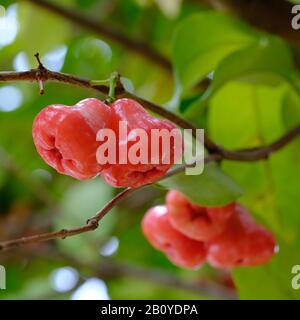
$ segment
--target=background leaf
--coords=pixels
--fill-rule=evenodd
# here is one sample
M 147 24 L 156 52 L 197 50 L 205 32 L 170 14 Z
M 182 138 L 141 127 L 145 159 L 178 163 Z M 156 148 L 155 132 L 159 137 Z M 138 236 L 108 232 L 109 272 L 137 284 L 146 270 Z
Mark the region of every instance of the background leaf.
M 280 39 L 269 37 L 262 38 L 258 43 L 248 48 L 234 52 L 222 60 L 216 69 L 211 87 L 205 97 L 206 99 L 222 87 L 222 86 L 230 81 L 237 80 L 246 81 L 256 83 L 276 85 L 281 81 L 285 81 L 298 92 L 298 90 L 294 82 L 295 70 L 291 53 L 286 45 Z
M 295 291 L 291 297 L 290 270 L 293 264 L 297 264 L 298 255 L 293 255 L 299 248 L 298 226 L 300 217 L 298 208 L 299 198 L 296 194 L 300 187 L 298 178 L 300 175 L 299 154 L 296 141 L 271 156 L 269 160 L 255 163 L 239 163 L 225 162 L 222 167 L 228 173 L 241 185 L 245 192 L 241 200 L 250 210 L 257 220 L 271 228 L 280 240 L 278 254 L 268 265 L 255 268 L 242 268 L 235 272 L 235 280 L 243 298 L 283 298 L 299 297 Z M 211 101 L 209 115 L 210 133 L 215 140 L 229 148 L 253 147 L 270 143 L 286 131 L 281 112 L 283 98 L 286 92 L 286 86 L 275 88 L 250 84 L 233 82 L 228 84 L 221 89 Z M 266 284 L 257 292 L 253 287 L 260 282 Z M 222 121 L 222 116 L 229 113 L 236 117 L 227 117 L 226 121 Z M 235 98 L 232 100 L 232 92 L 235 92 Z
M 206 164 L 204 171 L 201 175 L 187 175 L 182 173 L 163 180 L 158 184 L 168 189 L 175 189 L 185 194 L 195 203 L 208 206 L 218 206 L 230 203 L 240 197 L 242 193 L 241 188 L 228 176 L 224 173 L 214 164 Z
M 233 51 L 252 44 L 257 41 L 256 33 L 239 21 L 224 15 L 209 11 L 205 11 L 191 16 L 182 21 L 175 34 L 172 53 L 172 58 L 176 74 L 178 78 L 181 87 L 184 89 L 193 85 L 198 81 L 208 75 L 224 57 Z

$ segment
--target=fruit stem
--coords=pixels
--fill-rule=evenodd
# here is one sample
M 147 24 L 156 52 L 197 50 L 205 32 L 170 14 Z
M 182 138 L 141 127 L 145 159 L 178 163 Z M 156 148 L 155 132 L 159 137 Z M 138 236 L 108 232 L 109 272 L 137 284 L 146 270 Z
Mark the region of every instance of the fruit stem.
M 110 84 L 110 78 L 102 80 L 91 80 L 90 83 L 91 86 L 108 85 Z
M 118 72 L 113 72 L 110 77 L 110 78 L 102 80 L 92 80 L 91 79 L 90 84 L 92 87 L 95 86 L 107 85 L 109 86 L 109 90 L 107 100 L 106 98 L 105 102 L 110 104 L 111 103 L 115 100 L 115 94 L 116 88 L 120 79 L 120 76 Z
M 109 91 L 108 96 L 106 100 L 107 103 L 112 103 L 115 99 L 115 90 L 117 85 L 120 78 L 120 77 L 119 73 L 115 72 L 113 72 L 110 77 L 109 84 Z

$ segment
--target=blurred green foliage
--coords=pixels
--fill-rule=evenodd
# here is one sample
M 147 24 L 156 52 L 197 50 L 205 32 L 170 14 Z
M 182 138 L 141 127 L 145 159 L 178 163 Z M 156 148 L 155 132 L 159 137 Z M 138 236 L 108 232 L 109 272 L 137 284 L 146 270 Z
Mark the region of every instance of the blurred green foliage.
M 283 40 L 256 30 L 235 18 L 207 10 L 189 1 L 179 2 L 169 11 L 160 1 L 110 0 L 63 0 L 55 2 L 68 6 L 122 31 L 129 36 L 146 41 L 168 57 L 173 64 L 174 76 L 157 66 L 104 37 L 92 33 L 28 2 L 0 1 L 7 8 L 17 5 L 19 31 L 15 40 L 10 44 L 0 48 L 0 70 L 14 70 L 16 56 L 21 52 L 26 56 L 30 67 L 37 66 L 33 54 L 38 51 L 46 61 L 47 55 L 63 45 L 67 49 L 61 71 L 92 79 L 103 79 L 116 70 L 133 83 L 136 94 L 158 103 L 166 105 L 206 130 L 214 140 L 228 148 L 247 148 L 269 143 L 300 122 L 299 77 L 292 55 L 291 46 Z M 175 176 L 161 183 L 165 188 L 176 188 L 191 196 L 195 202 L 210 205 L 219 205 L 238 199 L 246 205 L 258 221 L 270 228 L 278 238 L 279 252 L 271 262 L 265 266 L 237 269 L 232 272 L 241 299 L 299 299 L 300 293 L 291 288 L 291 267 L 300 263 L 300 156 L 298 139 L 263 162 L 249 163 L 227 162 L 208 165 L 202 176 Z M 31 124 L 37 112 L 47 105 L 57 103 L 73 105 L 82 98 L 100 96 L 94 92 L 61 84 L 45 84 L 45 95 L 39 97 L 37 84 L 15 83 L 10 85 L 20 90 L 22 101 L 19 107 L 10 112 L 0 111 L 0 144 L 16 162 L 20 171 L 48 192 L 57 204 L 53 207 L 46 206 L 28 184 L 0 164 L 0 237 L 5 239 L 50 229 L 64 228 L 81 225 L 118 191 L 111 188 L 98 179 L 79 183 L 70 178 L 59 175 L 45 165 L 35 151 L 31 135 Z M 196 283 L 204 278 L 218 279 L 219 272 L 207 266 L 198 271 L 186 271 L 175 267 L 160 253 L 154 250 L 145 240 L 140 229 L 140 221 L 144 212 L 151 206 L 163 203 L 166 190 L 150 187 L 132 195 L 102 221 L 99 229 L 91 233 L 15 251 L 0 255 L 0 264 L 7 266 L 7 290 L 0 292 L 0 298 L 33 299 L 49 298 L 54 299 L 70 298 L 70 293 L 59 293 L 51 288 L 49 277 L 54 269 L 70 264 L 79 268 L 83 279 L 94 276 L 88 266 L 92 264 L 100 268 L 103 261 L 124 262 L 165 271 L 181 279 Z M 205 298 L 198 294 L 157 284 L 145 279 L 124 276 L 105 278 L 111 298 L 144 299 L 182 299 Z M 119 239 L 119 248 L 111 258 L 101 256 L 99 250 L 112 235 Z M 209 75 L 213 80 L 206 91 L 194 86 Z M 61 256 L 48 255 L 49 247 L 51 252 L 59 252 Z M 73 259 L 86 265 L 78 267 Z M 0 90 L 8 85 L 1 83 Z

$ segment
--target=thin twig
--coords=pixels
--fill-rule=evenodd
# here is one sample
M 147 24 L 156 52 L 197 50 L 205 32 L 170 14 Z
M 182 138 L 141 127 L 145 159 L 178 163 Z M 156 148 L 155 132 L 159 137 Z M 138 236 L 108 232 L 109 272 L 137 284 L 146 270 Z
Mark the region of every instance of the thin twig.
M 233 151 L 222 148 L 221 152 L 222 154 L 222 158 L 228 160 L 234 160 L 238 161 L 251 162 L 261 160 L 266 160 L 273 153 L 281 149 L 291 142 L 300 135 L 300 125 L 293 128 L 277 140 L 270 144 L 265 146 L 254 148 L 244 149 Z
M 300 125 L 299 125 L 274 142 L 269 145 L 256 148 L 232 151 L 224 148 L 216 144 L 205 136 L 204 144 L 211 153 L 204 161 L 221 160 L 250 161 L 266 160 L 271 153 L 279 150 L 300 135 Z M 41 242 L 59 238 L 64 238 L 90 231 L 95 230 L 98 226 L 99 221 L 120 201 L 137 189 L 126 188 L 108 203 L 93 217 L 88 220 L 86 225 L 74 228 L 68 230 L 64 229 L 59 231 L 34 235 L 13 240 L 5 241 L 0 244 L 0 250 L 5 250 L 27 244 Z M 109 92 L 107 86 L 92 86 L 89 80 L 83 79 L 72 75 L 49 71 L 39 61 L 39 68 L 24 72 L 0 72 L 0 81 L 36 81 L 37 77 L 37 71 L 43 81 L 49 80 L 66 83 L 83 87 L 95 89 L 103 93 Z M 123 96 L 130 97 L 142 103 L 144 107 L 174 122 L 183 128 L 193 129 L 194 134 L 197 128 L 192 125 L 184 119 L 177 115 L 151 102 L 124 91 L 124 89 L 117 87 L 117 96 L 121 97 Z M 181 166 L 181 167 L 173 169 L 162 178 L 165 178 L 183 171 L 188 166 Z
M 84 226 L 67 229 L 63 229 L 58 231 L 52 232 L 48 232 L 39 234 L 6 241 L 0 242 L 0 251 L 3 251 L 21 246 L 30 244 L 34 243 L 38 243 L 60 238 L 60 239 L 64 239 L 68 237 L 92 231 L 98 228 L 100 222 L 110 210 L 114 207 L 125 198 L 134 192 L 141 189 L 147 185 L 145 185 L 138 188 L 127 188 L 120 192 L 113 198 L 100 210 L 96 213 L 93 217 L 89 218 Z M 174 169 L 159 180 L 161 180 L 176 174 L 183 171 L 184 166 L 180 166 L 178 170 Z M 206 161 L 211 161 L 213 157 L 209 156 L 203 160 Z
M 42 79 L 41 78 L 40 74 L 44 68 L 43 64 L 41 62 L 39 55 L 39 53 L 37 53 L 34 55 L 37 60 L 38 64 L 38 68 L 37 68 L 38 70 L 36 74 L 37 76 L 37 80 L 39 85 L 40 91 L 40 95 L 43 95 L 44 93 L 44 84 Z
M 130 37 L 126 34 L 114 28 L 106 23 L 102 23 L 82 14 L 83 13 L 73 9 L 61 6 L 59 4 L 51 2 L 47 0 L 27 0 L 30 2 L 38 6 L 69 20 L 73 23 L 90 30 L 113 41 L 130 51 L 138 54 L 152 62 L 160 66 L 169 73 L 172 74 L 172 65 L 169 59 L 160 53 L 146 42 L 139 39 L 135 39 Z M 210 82 L 210 81 L 207 77 L 196 84 L 198 90 L 206 90 Z
M 64 73 L 56 72 L 47 69 L 39 62 L 38 68 L 23 72 L 15 72 L 11 71 L 7 72 L 0 72 L 0 82 L 29 81 L 37 81 L 38 78 L 44 82 L 49 81 L 64 83 L 97 90 L 103 94 L 108 94 L 109 90 L 108 86 L 102 85 L 92 85 L 90 80 Z M 184 129 L 191 129 L 194 137 L 196 137 L 197 128 L 188 121 L 176 114 L 171 112 L 164 108 L 147 100 L 125 91 L 120 85 L 116 87 L 116 94 L 117 98 L 126 97 L 134 99 L 138 101 L 147 109 L 159 115 L 168 119 Z M 208 151 L 212 153 L 218 151 L 220 147 L 215 144 L 207 137 L 205 137 L 204 145 Z
M 126 197 L 138 190 L 139 190 L 147 185 L 145 185 L 135 189 L 131 188 L 124 189 L 111 200 L 99 211 L 92 217 L 88 219 L 85 226 L 68 229 L 63 229 L 56 232 L 44 233 L 18 239 L 0 242 L 0 250 L 6 250 L 28 244 L 47 241 L 59 238 L 64 239 L 68 237 L 87 232 L 92 231 L 98 228 L 99 223 L 108 212 L 116 205 Z M 286 135 L 269 145 L 264 147 L 250 150 L 231 152 L 237 160 L 239 152 L 243 153 L 240 161 L 245 161 L 244 155 L 246 154 L 250 157 L 250 161 L 265 159 L 267 156 L 283 147 L 297 136 L 300 134 L 300 125 Z M 164 176 L 159 181 L 182 172 L 186 168 L 194 165 L 183 165 L 176 168 L 172 169 Z M 221 154 L 211 154 L 204 158 L 204 162 L 207 163 L 213 161 L 225 159 Z
M 210 153 L 218 155 L 216 160 L 232 160 L 249 162 L 267 159 L 268 156 L 273 152 L 279 150 L 295 138 L 300 134 L 300 125 L 298 125 L 271 145 L 262 147 L 239 150 L 228 150 L 215 143 L 206 134 L 204 140 L 204 144 L 206 148 Z M 69 84 L 96 90 L 104 94 L 108 94 L 109 88 L 104 85 L 92 86 L 90 80 L 82 78 L 72 75 L 48 70 L 42 64 L 42 68 L 39 66 L 38 68 L 23 72 L 0 72 L 0 82 L 21 81 L 37 81 L 37 73 L 44 82 L 51 81 Z M 117 98 L 126 97 L 131 98 L 139 102 L 147 109 L 173 122 L 183 129 L 191 129 L 194 137 L 196 136 L 197 127 L 178 115 L 152 102 L 125 91 L 123 87 L 117 86 L 116 91 Z
M 72 75 L 68 74 L 51 71 L 44 67 L 43 69 L 39 68 L 33 69 L 23 72 L 0 72 L 0 82 L 30 81 L 36 82 L 39 76 L 44 82 L 49 81 L 64 83 L 81 87 L 87 88 L 94 89 L 104 94 L 108 94 L 108 87 L 103 85 L 92 86 L 89 80 Z
M 38 68 L 40 69 L 44 69 L 44 67 L 40 59 L 39 53 L 35 53 L 37 54 L 34 54 L 34 56 L 36 59 L 38 63 Z
M 61 239 L 65 239 L 65 238 L 84 233 L 97 229 L 99 221 L 120 201 L 131 193 L 136 189 L 127 188 L 122 191 L 104 206 L 94 217 L 90 218 L 84 226 L 67 229 L 63 229 L 58 231 L 52 232 L 43 233 L 27 237 L 23 237 L 18 239 L 0 242 L 0 251 L 18 247 L 24 245 L 35 243 L 38 243 L 51 240 L 60 238 Z

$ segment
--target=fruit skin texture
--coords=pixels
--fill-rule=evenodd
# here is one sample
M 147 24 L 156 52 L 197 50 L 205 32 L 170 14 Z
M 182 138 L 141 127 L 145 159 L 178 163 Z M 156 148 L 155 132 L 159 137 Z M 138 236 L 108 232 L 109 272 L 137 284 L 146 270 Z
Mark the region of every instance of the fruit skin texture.
M 162 177 L 175 161 L 174 156 L 174 144 L 171 140 L 170 149 L 166 150 L 162 150 L 162 145 L 160 142 L 160 152 L 158 164 L 151 164 L 151 129 L 167 129 L 169 132 L 173 129 L 177 129 L 173 123 L 169 121 L 156 118 L 152 116 L 137 102 L 131 99 L 118 99 L 111 105 L 112 117 L 111 127 L 117 135 L 117 147 L 121 144 L 125 146 L 125 144 L 128 151 L 132 145 L 136 143 L 136 141 L 119 140 L 119 121 L 126 121 L 128 136 L 131 130 L 139 129 L 143 129 L 146 131 L 148 138 L 148 160 L 146 164 L 141 163 L 133 164 L 129 161 L 125 164 L 118 163 L 119 155 L 119 148 L 117 148 L 117 164 L 111 165 L 100 174 L 106 182 L 115 187 L 133 187 L 135 188 L 145 184 L 151 183 Z M 170 163 L 166 164 L 162 163 L 162 154 L 166 155 L 170 154 Z M 182 139 L 181 138 L 180 132 L 178 138 Z
M 241 205 L 237 205 L 234 213 L 230 218 L 228 222 L 227 227 L 224 232 L 211 241 L 210 240 L 207 261 L 213 266 L 219 268 L 230 268 L 240 266 L 252 266 L 267 263 L 275 253 L 276 243 L 274 236 L 262 226 L 256 223 L 245 208 Z
M 186 268 L 195 268 L 200 266 L 205 261 L 207 252 L 206 245 L 202 242 L 196 241 L 188 238 L 173 228 L 169 221 L 168 212 L 166 206 L 157 206 L 148 210 L 143 219 L 142 224 L 142 229 L 149 242 L 157 249 L 165 253 L 168 257 L 175 265 Z
M 39 154 L 47 164 L 56 169 L 59 173 L 68 175 L 80 180 L 90 179 L 96 176 L 103 168 L 97 163 L 96 156 L 96 151 L 99 144 L 96 140 L 96 135 L 99 129 L 104 128 L 110 125 L 111 112 L 108 106 L 96 99 L 92 98 L 88 98 L 79 102 L 75 106 L 55 105 L 51 105 L 43 109 L 36 117 L 33 124 L 33 137 L 34 143 Z
M 166 200 L 166 204 L 168 209 L 170 222 L 175 229 L 192 239 L 200 241 L 208 241 L 214 238 L 223 232 L 227 225 L 227 222 L 235 210 L 235 203 L 220 207 L 204 207 L 194 204 L 183 194 L 175 190 L 171 190 L 167 193 Z

